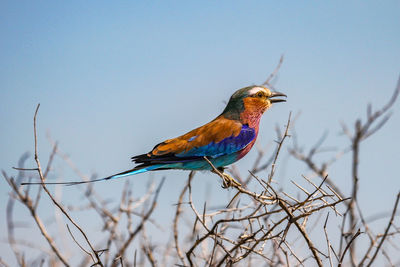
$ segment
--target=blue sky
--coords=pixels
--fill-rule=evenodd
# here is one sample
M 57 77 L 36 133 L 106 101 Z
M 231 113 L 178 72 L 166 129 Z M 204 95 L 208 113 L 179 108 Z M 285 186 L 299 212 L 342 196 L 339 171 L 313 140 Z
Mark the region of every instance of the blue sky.
M 82 172 L 89 175 L 94 172 L 103 176 L 131 168 L 130 156 L 146 152 L 159 142 L 178 135 L 209 121 L 222 111 L 224 104 L 235 90 L 248 85 L 262 83 L 277 64 L 281 54 L 285 54 L 285 60 L 275 83 L 277 88 L 288 95 L 288 102 L 275 107 L 264 116 L 261 124 L 259 144 L 265 146 L 275 138 L 274 126 L 278 124 L 283 127 L 290 111 L 302 114 L 296 123 L 299 142 L 305 147 L 311 147 L 323 133 L 328 130 L 327 146 L 345 147 L 349 140 L 340 134 L 340 121 L 350 124 L 359 116 L 364 116 L 367 102 L 378 108 L 388 100 L 396 84 L 400 71 L 400 1 L 309 1 L 305 2 L 247 1 L 190 2 L 186 1 L 113 1 L 58 2 L 52 1 L 0 1 L 0 168 L 15 176 L 15 171 L 11 170 L 23 152 L 33 150 L 32 117 L 37 103 L 41 104 L 38 120 L 40 156 L 45 164 L 51 147 L 46 138 L 46 133 L 59 142 L 62 150 L 69 154 Z M 395 103 L 392 118 L 382 130 L 362 145 L 360 196 L 371 213 L 382 211 L 382 207 L 391 207 L 400 185 L 397 168 L 398 162 L 400 120 L 399 103 Z M 185 173 L 169 171 L 152 175 L 158 180 L 162 175 L 169 176 L 158 216 L 171 216 L 176 193 L 186 180 Z M 198 195 L 202 196 L 211 187 L 216 200 L 225 199 L 226 192 L 220 188 L 218 178 L 207 174 L 200 174 L 198 180 Z M 345 156 L 331 171 L 331 175 L 343 188 L 349 188 L 350 182 L 349 157 Z M 295 180 L 307 172 L 306 168 L 293 160 L 285 160 L 286 171 L 281 171 L 282 181 Z M 115 181 L 96 185 L 99 191 L 112 197 L 118 192 L 125 181 Z M 256 153 L 252 152 L 237 164 L 243 174 L 249 169 Z M 0 210 L 4 211 L 8 188 L 1 179 Z M 129 178 L 139 187 L 147 183 L 149 174 Z M 60 168 L 64 178 L 72 174 L 60 160 L 55 167 Z M 73 188 L 66 188 L 64 196 L 67 201 L 77 195 Z M 0 219 L 1 237 L 5 237 L 5 219 L 3 211 Z M 373 192 L 381 197 L 370 197 Z

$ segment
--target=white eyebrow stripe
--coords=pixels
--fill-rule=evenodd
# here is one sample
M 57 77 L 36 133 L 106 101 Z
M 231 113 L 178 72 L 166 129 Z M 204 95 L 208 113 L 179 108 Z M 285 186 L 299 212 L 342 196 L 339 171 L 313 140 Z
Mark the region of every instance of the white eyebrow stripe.
M 266 93 L 268 92 L 264 89 L 266 88 L 260 87 L 255 87 L 250 90 L 249 91 L 250 96 L 251 94 L 255 94 L 260 91 L 264 91 Z

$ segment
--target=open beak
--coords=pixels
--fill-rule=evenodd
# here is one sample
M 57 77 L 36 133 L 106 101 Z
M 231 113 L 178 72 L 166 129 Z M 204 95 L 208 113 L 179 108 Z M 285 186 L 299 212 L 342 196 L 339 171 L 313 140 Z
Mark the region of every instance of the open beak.
M 276 98 L 278 99 L 273 99 L 271 98 L 280 97 L 288 97 L 284 94 L 279 92 L 272 92 L 271 97 L 270 95 L 269 99 L 271 103 L 286 102 L 286 99 L 282 99 Z

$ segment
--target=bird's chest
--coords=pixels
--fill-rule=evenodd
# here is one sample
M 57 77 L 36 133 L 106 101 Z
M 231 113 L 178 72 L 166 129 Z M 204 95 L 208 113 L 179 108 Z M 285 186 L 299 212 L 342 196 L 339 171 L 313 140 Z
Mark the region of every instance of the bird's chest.
M 257 136 L 257 134 L 258 130 L 256 133 L 256 136 L 253 141 L 252 141 L 243 149 L 239 152 L 237 159 L 238 160 L 244 157 L 252 148 L 255 143 Z
M 254 129 L 258 132 L 258 129 L 262 114 L 261 112 L 250 110 L 244 110 L 240 116 L 240 119 L 242 124 L 246 124 L 250 127 Z

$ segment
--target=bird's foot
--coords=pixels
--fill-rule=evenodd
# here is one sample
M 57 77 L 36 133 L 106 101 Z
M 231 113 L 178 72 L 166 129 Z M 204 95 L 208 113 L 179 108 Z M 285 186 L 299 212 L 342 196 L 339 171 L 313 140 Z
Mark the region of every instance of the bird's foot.
M 223 183 L 222 186 L 223 188 L 236 187 L 241 186 L 241 185 L 238 181 L 228 174 L 224 172 L 225 168 L 223 167 L 218 167 L 211 171 L 217 174 L 223 179 Z
M 241 184 L 231 176 L 229 175 L 230 174 L 222 173 L 223 183 L 222 187 L 225 188 L 241 186 Z

